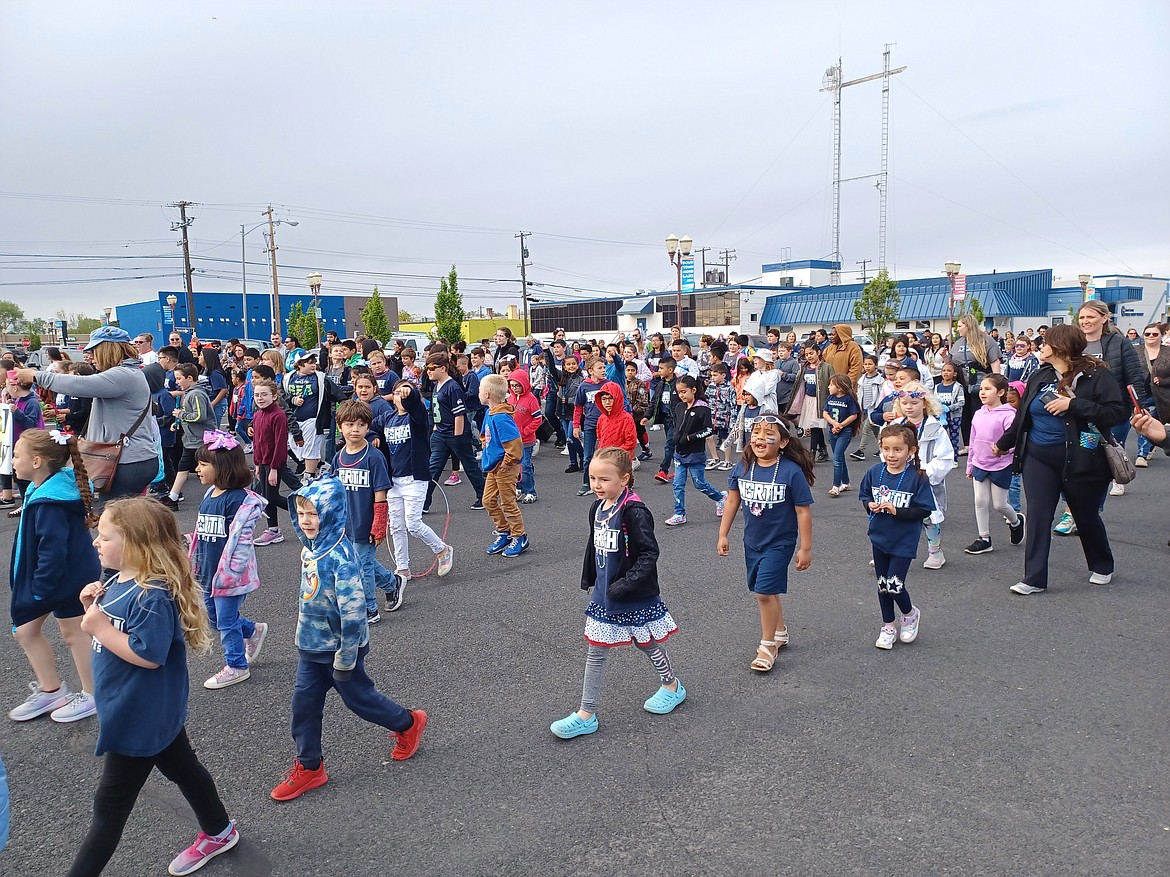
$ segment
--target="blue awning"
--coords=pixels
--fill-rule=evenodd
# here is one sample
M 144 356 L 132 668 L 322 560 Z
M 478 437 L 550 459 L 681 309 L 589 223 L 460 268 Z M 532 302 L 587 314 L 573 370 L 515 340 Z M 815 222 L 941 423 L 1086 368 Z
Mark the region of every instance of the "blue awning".
M 617 315 L 643 315 L 653 312 L 655 302 L 653 297 L 649 296 L 642 296 L 633 298 L 626 299 L 621 307 L 617 310 Z

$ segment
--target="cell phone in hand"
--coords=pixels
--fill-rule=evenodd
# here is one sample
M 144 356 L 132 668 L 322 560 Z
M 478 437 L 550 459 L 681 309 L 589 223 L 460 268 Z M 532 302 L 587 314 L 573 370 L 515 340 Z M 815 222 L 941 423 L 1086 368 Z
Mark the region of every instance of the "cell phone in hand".
M 1049 390 L 1040 395 L 1039 400 L 1045 406 L 1056 400 L 1058 398 L 1058 394 L 1053 390 Z
M 1135 389 L 1134 385 L 1127 385 L 1127 390 L 1133 404 L 1135 412 L 1136 413 L 1140 414 L 1146 411 L 1140 402 Z

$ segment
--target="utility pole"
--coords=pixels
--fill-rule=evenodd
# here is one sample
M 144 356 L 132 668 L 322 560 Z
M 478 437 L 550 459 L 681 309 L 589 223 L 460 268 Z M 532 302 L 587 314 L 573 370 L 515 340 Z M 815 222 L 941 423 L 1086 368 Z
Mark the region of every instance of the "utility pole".
M 270 204 L 266 210 L 261 213 L 267 217 L 268 225 L 268 238 L 272 285 L 272 305 L 273 317 L 272 322 L 273 332 L 283 335 L 282 320 L 279 297 L 276 255 L 277 248 L 275 238 L 273 215 L 273 209 Z
M 855 264 L 861 265 L 861 272 L 862 276 L 861 281 L 864 285 L 867 281 L 866 267 L 869 262 L 874 260 L 868 259 L 864 259 L 862 260 L 858 260 Z
M 521 257 L 520 266 L 522 290 L 524 330 L 526 337 L 530 332 L 528 292 L 526 274 L 527 261 L 529 254 L 528 250 L 525 244 L 526 237 L 531 235 L 531 233 L 522 232 L 513 236 L 520 239 L 520 251 Z
M 702 267 L 701 282 L 701 286 L 707 286 L 707 279 L 706 268 L 705 253 L 711 249 L 710 247 L 705 247 L 696 249 L 701 255 L 701 263 Z
M 179 209 L 181 216 L 180 222 L 172 224 L 172 231 L 181 231 L 182 238 L 179 244 L 183 250 L 186 299 L 188 318 L 192 334 L 195 334 L 195 316 L 193 294 L 193 274 L 189 251 L 188 228 L 195 219 L 186 217 L 186 209 L 193 204 L 184 200 L 170 205 Z
M 720 253 L 724 270 L 724 285 L 730 285 L 730 276 L 729 269 L 730 261 L 737 258 L 735 249 L 722 249 Z

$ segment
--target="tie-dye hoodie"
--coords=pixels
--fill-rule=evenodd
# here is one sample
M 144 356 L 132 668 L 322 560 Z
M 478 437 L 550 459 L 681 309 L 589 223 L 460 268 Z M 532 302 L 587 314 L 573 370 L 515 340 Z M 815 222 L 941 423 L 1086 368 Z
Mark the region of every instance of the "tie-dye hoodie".
M 368 644 L 368 626 L 365 595 L 354 550 L 345 533 L 347 514 L 344 486 L 334 477 L 320 477 L 289 496 L 288 503 L 293 527 L 303 544 L 301 586 L 296 642 L 299 650 L 310 660 L 325 662 L 331 657 L 334 669 L 343 671 L 352 670 L 356 664 L 359 649 Z M 319 519 L 319 530 L 315 539 L 307 539 L 299 524 L 296 504 L 298 496 L 307 498 L 316 508 Z

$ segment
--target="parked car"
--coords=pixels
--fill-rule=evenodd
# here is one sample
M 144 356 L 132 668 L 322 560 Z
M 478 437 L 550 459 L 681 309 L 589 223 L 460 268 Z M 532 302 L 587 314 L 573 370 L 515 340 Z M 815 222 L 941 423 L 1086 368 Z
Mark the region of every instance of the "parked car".
M 49 358 L 46 350 L 43 346 L 42 348 L 28 353 L 25 366 L 29 368 L 42 369 L 46 368 L 49 363 Z M 69 359 L 75 362 L 80 362 L 84 360 L 83 351 L 81 348 L 59 348 L 61 352 L 67 355 Z

